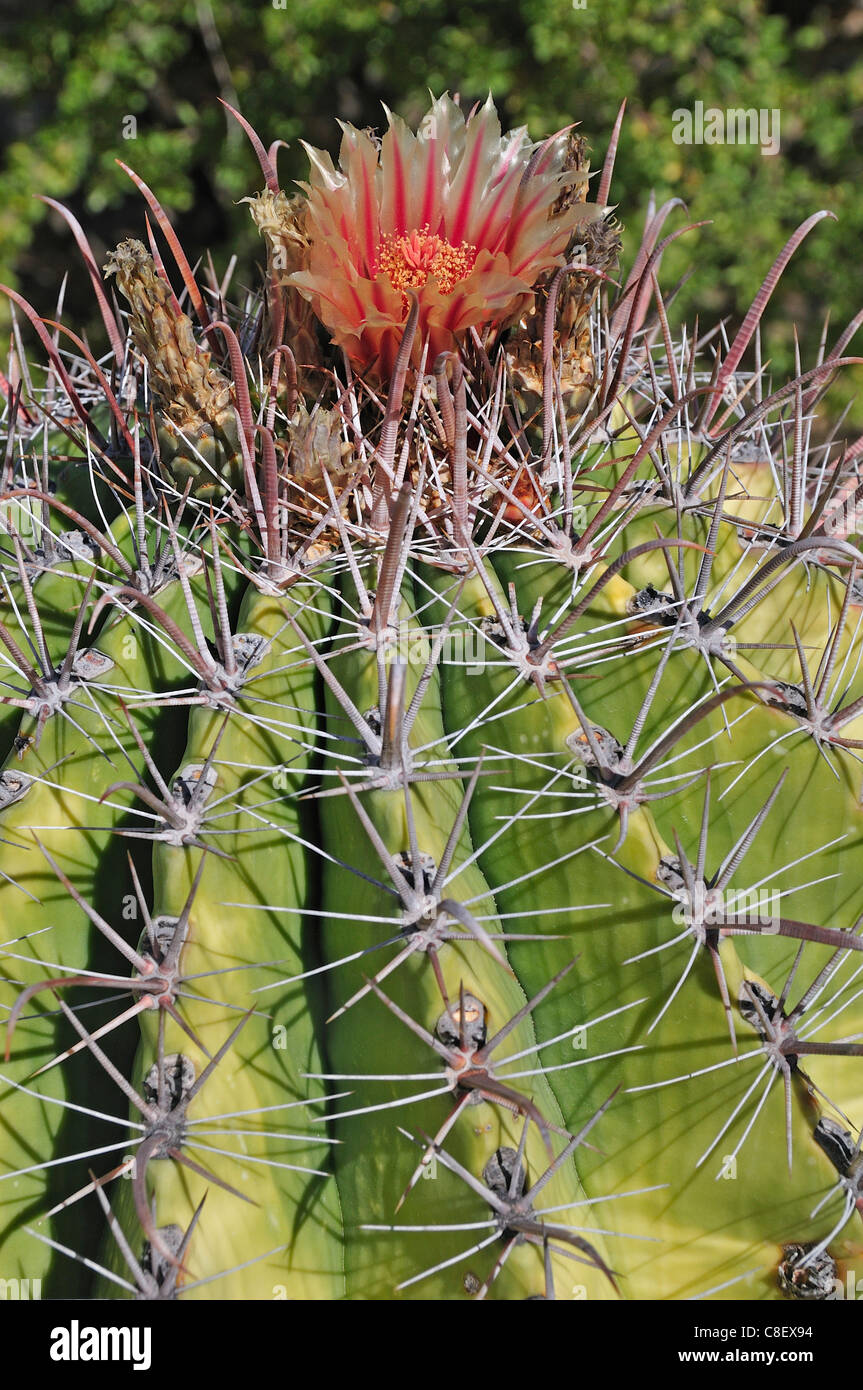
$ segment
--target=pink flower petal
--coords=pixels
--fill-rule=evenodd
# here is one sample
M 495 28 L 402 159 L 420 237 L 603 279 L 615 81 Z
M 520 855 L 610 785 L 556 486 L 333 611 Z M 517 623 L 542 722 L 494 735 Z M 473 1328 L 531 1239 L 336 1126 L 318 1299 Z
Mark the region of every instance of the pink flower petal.
M 435 100 L 416 135 L 396 116 L 388 113 L 389 125 L 379 153 L 369 136 L 344 123 L 338 171 L 327 154 L 309 149 L 311 163 L 306 224 L 311 240 L 308 269 L 291 280 L 359 369 L 383 377 L 393 368 L 409 306 L 403 287 L 414 284 L 419 301 L 419 328 L 413 350 L 414 365 L 426 340 L 431 354 L 456 346 L 457 337 L 472 327 L 505 327 L 532 302 L 532 288 L 539 276 L 559 263 L 583 209 L 573 208 L 555 219 L 550 212 L 564 184 L 561 175 L 565 142 L 560 135 L 535 148 L 523 128 L 502 136 L 492 99 L 466 117 L 447 95 Z

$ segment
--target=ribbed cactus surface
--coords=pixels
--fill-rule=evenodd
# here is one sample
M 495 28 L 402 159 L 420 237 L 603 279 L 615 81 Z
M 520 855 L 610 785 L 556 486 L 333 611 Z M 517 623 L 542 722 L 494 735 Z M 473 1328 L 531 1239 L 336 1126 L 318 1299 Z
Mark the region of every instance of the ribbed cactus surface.
M 441 97 L 415 135 L 394 115 L 382 140 L 344 125 L 340 161 L 310 149 L 310 182 L 286 196 L 270 153 L 248 127 L 266 187 L 248 199 L 267 263 L 259 294 L 193 270 L 154 194 L 136 177 L 168 250 L 127 239 L 108 256 L 104 357 L 9 290 L 17 321 L 5 382 L 0 611 L 4 761 L 0 777 L 0 1006 L 4 1015 L 0 1275 L 42 1279 L 50 1293 L 149 1299 L 828 1298 L 860 1249 L 863 978 L 861 573 L 856 533 L 860 444 L 829 428 L 824 401 L 859 321 L 787 384 L 769 380 L 759 323 L 783 264 L 819 219 L 813 215 L 784 247 L 736 336 L 672 325 L 660 281 L 666 207 L 625 252 L 609 206 L 616 134 L 595 185 L 582 138 L 502 135 L 491 101 L 469 115 Z

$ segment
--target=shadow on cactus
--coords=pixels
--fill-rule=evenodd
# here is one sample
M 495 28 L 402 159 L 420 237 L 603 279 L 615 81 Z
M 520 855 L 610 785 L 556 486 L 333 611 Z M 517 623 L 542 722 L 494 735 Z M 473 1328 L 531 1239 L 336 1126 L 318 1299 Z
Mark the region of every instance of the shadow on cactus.
M 7 290 L 17 317 L 3 388 L 0 656 L 6 761 L 0 775 L 4 1152 L 0 1273 L 45 1279 L 52 1293 L 146 1299 L 831 1298 L 861 1253 L 861 807 L 863 724 L 860 441 L 825 418 L 829 383 L 847 363 L 859 315 L 788 383 L 771 381 L 760 324 L 783 267 L 826 213 L 812 214 L 788 239 L 736 334 L 673 323 L 674 291 L 660 286 L 664 247 L 695 227 L 665 231 L 675 205 L 653 210 L 621 273 L 622 235 L 610 198 L 620 118 L 597 175 L 572 128 L 534 145 L 522 129 L 502 136 L 492 100 L 468 114 L 444 95 L 414 134 L 394 115 L 382 137 L 344 125 L 338 164 L 316 149 L 299 194 L 281 189 L 275 158 L 238 111 L 265 184 L 246 201 L 263 241 L 260 289 L 185 255 L 155 194 L 129 169 L 156 225 L 113 250 L 104 269 L 121 294 L 112 307 L 84 234 L 67 213 L 100 307 L 109 346 L 101 359 L 72 331 Z

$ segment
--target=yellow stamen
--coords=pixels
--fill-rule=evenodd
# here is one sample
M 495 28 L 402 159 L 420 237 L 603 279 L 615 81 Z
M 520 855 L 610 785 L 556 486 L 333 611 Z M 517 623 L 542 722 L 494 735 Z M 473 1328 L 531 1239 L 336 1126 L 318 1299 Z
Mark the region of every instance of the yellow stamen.
M 477 248 L 465 242 L 456 247 L 430 231 L 427 225 L 406 235 L 385 237 L 379 247 L 377 270 L 388 277 L 393 287 L 404 292 L 410 288 L 421 288 L 432 274 L 435 278 L 442 293 L 449 294 L 457 283 L 467 277 L 472 269 L 477 255 Z

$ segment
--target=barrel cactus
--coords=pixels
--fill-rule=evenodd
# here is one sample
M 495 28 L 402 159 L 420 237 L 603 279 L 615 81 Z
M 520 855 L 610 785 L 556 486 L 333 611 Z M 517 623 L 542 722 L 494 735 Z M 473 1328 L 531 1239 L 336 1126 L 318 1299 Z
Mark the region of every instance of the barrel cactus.
M 502 135 L 492 100 L 468 114 L 443 96 L 414 133 L 394 115 L 382 139 L 344 124 L 339 162 L 314 149 L 300 194 L 281 190 L 274 157 L 241 116 L 265 183 L 249 200 L 266 268 L 259 293 L 193 269 L 154 193 L 134 174 L 171 256 L 129 238 L 98 269 L 83 232 L 69 215 L 104 316 L 106 355 L 11 291 L 16 324 L 5 374 L 1 642 L 4 764 L 0 777 L 3 1062 L 2 1274 L 43 1279 L 49 1292 L 142 1299 L 831 1298 L 860 1247 L 863 1008 L 861 801 L 863 584 L 856 525 L 861 445 L 825 423 L 822 401 L 848 356 L 860 316 L 789 383 L 771 381 L 759 323 L 784 264 L 824 214 L 810 216 L 783 249 L 737 333 L 672 327 L 659 278 L 670 206 L 652 210 L 639 244 L 616 221 L 610 195 L 617 131 L 596 179 L 585 140 L 568 130 L 534 145 L 523 129 Z

